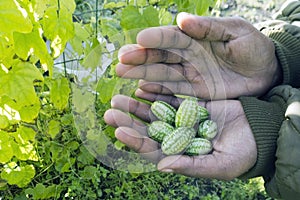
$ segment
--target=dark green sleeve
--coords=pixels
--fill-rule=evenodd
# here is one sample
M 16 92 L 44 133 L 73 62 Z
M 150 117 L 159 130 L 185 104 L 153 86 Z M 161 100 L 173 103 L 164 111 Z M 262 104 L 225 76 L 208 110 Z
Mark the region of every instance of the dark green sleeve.
M 278 198 L 289 199 L 294 200 L 295 198 L 300 196 L 300 113 L 300 90 L 289 86 L 281 85 L 272 90 L 264 97 L 260 99 L 253 97 L 241 97 L 240 100 L 254 135 L 256 141 L 258 154 L 256 163 L 250 170 L 239 178 L 249 178 L 259 176 L 264 176 L 266 190 L 271 197 Z
M 293 1 L 286 5 L 280 12 L 280 13 L 276 18 L 276 20 L 264 23 L 261 25 L 259 27 L 262 33 L 263 33 L 273 40 L 276 50 L 276 54 L 283 71 L 283 84 L 287 84 L 296 87 L 300 87 L 300 32 L 300 1 Z

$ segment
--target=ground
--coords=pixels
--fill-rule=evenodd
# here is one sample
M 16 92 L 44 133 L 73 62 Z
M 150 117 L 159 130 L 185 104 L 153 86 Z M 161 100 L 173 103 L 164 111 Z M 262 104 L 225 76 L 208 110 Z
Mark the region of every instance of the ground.
M 256 23 L 271 19 L 274 15 L 280 8 L 285 1 L 286 0 L 260 0 L 256 1 L 252 0 L 223 0 L 220 6 L 220 10 L 219 14 L 217 11 L 216 15 L 223 16 L 239 16 L 244 18 L 253 23 Z

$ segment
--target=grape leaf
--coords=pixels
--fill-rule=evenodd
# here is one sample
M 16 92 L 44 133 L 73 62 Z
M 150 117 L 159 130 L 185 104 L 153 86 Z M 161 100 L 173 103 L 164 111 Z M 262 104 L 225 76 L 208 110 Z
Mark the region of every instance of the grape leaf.
M 32 195 L 33 199 L 50 199 L 56 197 L 57 189 L 57 185 L 54 185 L 54 184 L 47 187 L 45 187 L 42 183 L 38 183 L 34 188 L 29 188 L 25 190 L 25 193 L 28 194 Z
M 0 95 L 6 95 L 13 99 L 17 104 L 22 105 L 32 105 L 32 102 L 37 102 L 37 96 L 34 89 L 33 84 L 33 82 L 37 80 L 42 81 L 43 81 L 43 77 L 37 68 L 33 65 L 29 63 L 24 63 L 20 62 L 20 63 L 12 67 L 12 69 L 6 74 L 2 76 L 1 75 L 0 84 Z
M 198 15 L 203 15 L 207 12 L 210 5 L 210 1 L 208 0 L 204 1 L 200 0 L 198 0 L 194 2 L 195 4 L 195 13 Z
M 48 134 L 52 137 L 50 138 L 55 138 L 58 133 L 59 133 L 61 128 L 60 126 L 60 122 L 55 120 L 51 120 L 48 124 Z
M 0 3 L 0 20 L 1 18 L 0 22 L 0 32 L 10 34 L 15 31 L 17 32 L 28 33 L 32 30 L 33 27 L 31 22 L 29 18 L 27 18 L 27 14 L 26 11 L 16 4 L 16 1 L 6 0 L 1 0 Z
M 24 127 L 25 126 L 20 126 L 15 133 L 11 133 L 11 134 L 15 139 L 16 142 L 20 144 L 25 144 L 29 141 L 35 141 L 35 137 L 36 133 L 32 128 Z
M 14 156 L 20 160 L 29 160 L 38 161 L 37 152 L 36 154 L 35 148 L 33 144 L 34 143 L 29 142 L 21 143 L 17 143 L 13 141 L 12 140 L 11 144 L 14 154 Z
M 121 15 L 121 19 L 120 23 L 122 28 L 125 30 L 140 29 L 146 27 L 147 23 L 142 15 L 136 7 L 132 6 L 127 6 L 127 7 L 123 9 Z
M 101 66 L 102 61 L 101 59 L 102 51 L 102 47 L 100 43 L 99 43 L 97 39 L 93 40 L 93 44 L 89 51 L 87 49 L 85 53 L 86 54 L 81 63 L 85 68 L 90 69 L 93 71 L 98 67 Z
M 34 55 L 38 57 L 40 59 L 41 63 L 45 65 L 44 70 L 52 70 L 53 60 L 48 51 L 46 44 L 43 39 L 39 32 L 39 30 L 35 29 L 30 33 L 22 33 L 14 32 L 13 36 L 15 48 L 15 51 L 18 56 L 24 60 L 28 60 L 27 59 L 29 55 Z
M 9 161 L 13 156 L 13 152 L 10 141 L 11 141 L 11 139 L 8 133 L 3 131 L 0 131 L 0 163 L 4 163 L 3 164 Z
M 84 54 L 83 53 L 84 46 L 83 45 L 85 41 L 89 38 L 90 34 L 87 29 L 87 27 L 82 25 L 83 24 L 78 23 L 74 23 L 74 36 L 70 41 L 71 46 L 73 47 L 74 51 L 80 55 Z
M 68 79 L 63 77 L 64 78 L 59 78 L 52 80 L 51 84 L 50 95 L 50 99 L 54 106 L 60 110 L 62 110 L 66 108 L 68 104 L 69 100 L 69 95 L 71 91 L 70 86 L 69 88 L 69 83 Z
M 6 129 L 10 124 L 8 119 L 7 116 L 3 115 L 0 115 L 0 129 Z
M 153 6 L 150 6 L 146 7 L 143 11 L 143 16 L 147 24 L 147 27 L 153 27 L 161 25 L 159 23 L 159 14 L 157 10 L 157 8 L 156 10 Z
M 33 165 L 18 166 L 15 162 L 11 162 L 11 163 L 6 164 L 2 170 L 1 174 L 1 178 L 7 180 L 10 185 L 16 185 L 20 187 L 24 187 L 30 183 L 35 174 L 35 169 Z
M 97 91 L 99 94 L 98 96 L 101 102 L 104 103 L 108 103 L 111 99 L 115 91 L 115 87 L 117 83 L 117 79 L 115 79 L 101 78 L 98 83 L 97 87 Z
M 85 111 L 94 106 L 95 97 L 92 93 L 85 90 L 82 90 L 78 88 L 74 83 L 72 86 L 73 97 L 72 100 L 73 108 L 76 112 L 81 113 Z
M 159 12 L 159 24 L 162 25 L 171 25 L 173 20 L 173 17 L 171 13 L 164 9 L 161 9 Z
M 28 123 L 32 123 L 38 116 L 41 106 L 40 107 L 40 103 L 37 98 L 35 103 L 33 101 L 31 105 L 27 105 L 23 106 L 19 109 L 19 113 L 22 120 L 23 121 Z
M 67 8 L 63 7 L 61 7 L 58 12 L 56 7 L 52 6 L 54 7 L 49 7 L 45 12 L 44 18 L 40 21 L 43 27 L 45 37 L 51 40 L 52 56 L 55 58 L 59 56 L 63 51 L 69 39 L 71 39 L 74 35 L 74 28 L 72 18 L 72 14 Z

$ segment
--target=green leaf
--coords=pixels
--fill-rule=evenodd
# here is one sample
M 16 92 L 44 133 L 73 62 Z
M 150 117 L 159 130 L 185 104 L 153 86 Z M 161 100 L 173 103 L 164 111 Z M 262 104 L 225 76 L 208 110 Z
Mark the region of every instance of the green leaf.
M 120 24 L 118 20 L 109 18 L 110 19 L 103 18 L 103 20 L 102 18 L 100 22 L 101 28 L 101 34 L 105 36 L 107 36 L 111 38 L 115 36 L 115 35 L 119 35 L 120 33 L 120 28 L 121 30 Z
M 0 115 L 0 129 L 6 129 L 10 124 L 8 119 L 7 116 L 3 115 Z
M 102 103 L 108 103 L 111 99 L 115 91 L 115 87 L 117 83 L 117 79 L 115 79 L 101 78 L 98 83 L 97 87 L 97 91 L 99 94 L 99 98 Z
M 98 173 L 98 169 L 96 167 L 92 166 L 86 166 L 83 171 L 82 170 L 80 174 L 82 178 L 87 179 L 89 180 L 94 178 L 97 174 Z
M 81 146 L 80 148 L 80 152 L 77 158 L 77 160 L 83 164 L 84 165 L 89 165 L 94 163 L 95 157 L 91 155 L 91 154 L 87 149 L 85 146 Z
M 87 26 L 83 26 L 82 24 L 78 23 L 74 23 L 74 32 L 75 30 L 74 36 L 70 41 L 71 46 L 73 47 L 74 51 L 80 55 L 84 54 L 83 53 L 84 47 L 83 45 L 86 40 L 90 37 L 90 34 Z
M 0 3 L 0 20 L 1 18 L 0 22 L 0 33 L 7 33 L 11 34 L 12 32 L 16 32 L 29 33 L 32 29 L 32 24 L 29 18 L 27 18 L 27 14 L 25 10 L 21 8 L 17 3 L 16 5 L 16 1 L 8 0 L 1 0 Z
M 56 108 L 60 110 L 64 110 L 67 106 L 69 101 L 69 97 L 71 90 L 69 86 L 69 82 L 68 79 L 63 77 L 64 78 L 59 78 L 52 80 L 51 84 L 50 95 L 50 99 L 53 104 Z
M 195 1 L 195 13 L 198 15 L 203 15 L 207 12 L 210 5 L 210 0 L 202 1 L 204 0 L 199 0 Z
M 158 26 L 160 25 L 159 20 L 159 14 L 157 10 L 157 8 L 156 10 L 153 6 L 150 6 L 146 7 L 143 11 L 143 16 L 147 24 L 147 27 L 153 27 Z
M 81 113 L 89 109 L 90 108 L 94 107 L 95 99 L 95 97 L 91 92 L 84 90 L 79 89 L 76 85 L 73 84 L 72 87 L 73 96 L 72 101 L 74 111 Z
M 33 123 L 38 116 L 41 106 L 40 107 L 40 103 L 37 98 L 36 101 L 31 103 L 33 104 L 24 106 L 19 110 L 19 113 L 21 117 L 22 121 L 29 123 Z
M 43 28 L 45 37 L 51 40 L 51 44 L 52 52 L 54 58 L 58 57 L 64 50 L 66 44 L 74 35 L 74 28 L 72 18 L 72 13 L 65 7 L 61 7 L 58 11 L 57 7 L 53 6 L 54 7 L 49 7 L 45 12 L 44 17 L 41 21 Z
M 60 8 L 64 7 L 68 12 L 69 13 L 73 13 L 75 11 L 76 5 L 75 1 L 73 0 L 62 0 L 64 1 L 59 1 L 60 3 Z
M 20 115 L 18 110 L 22 107 L 18 104 L 12 99 L 6 95 L 5 95 L 0 98 L 0 111 L 1 115 L 3 115 L 7 117 L 11 125 L 18 123 L 21 119 Z
M 58 133 L 59 133 L 61 128 L 60 126 L 60 122 L 55 120 L 51 120 L 48 124 L 48 134 L 52 137 L 50 138 L 55 138 Z
M 87 132 L 87 143 L 86 147 L 93 153 L 93 155 L 97 156 L 98 155 L 106 155 L 107 151 L 107 147 L 110 142 L 104 134 L 98 130 L 94 129 L 92 129 Z
M 0 131 L 0 163 L 4 164 L 5 163 L 9 161 L 10 161 L 13 156 L 13 151 L 11 145 L 11 139 L 8 133 L 3 131 Z
M 147 23 L 144 18 L 136 7 L 132 6 L 127 6 L 127 7 L 123 9 L 121 15 L 121 19 L 120 23 L 122 28 L 125 30 L 139 29 L 143 28 L 147 26 Z
M 164 25 L 170 25 L 172 24 L 173 18 L 172 14 L 165 9 L 161 9 L 159 12 L 159 24 L 163 26 Z
M 56 197 L 57 193 L 57 188 L 58 186 L 53 184 L 53 185 L 46 187 L 41 183 L 39 183 L 33 188 L 29 188 L 25 190 L 25 193 L 31 195 L 33 199 L 50 199 Z
M 35 174 L 35 169 L 33 165 L 18 166 L 15 162 L 12 162 L 5 165 L 4 165 L 3 169 L 1 173 L 1 178 L 7 180 L 10 185 L 16 185 L 19 187 L 24 187 L 28 185 L 31 181 Z
M 10 37 L 5 34 L 1 34 L 0 32 L 0 59 L 3 65 L 6 66 L 11 66 L 12 61 L 13 63 L 13 58 L 15 54 L 15 50 L 13 44 L 13 39 L 11 34 L 11 37 Z
M 23 106 L 26 105 L 32 105 L 32 102 L 37 102 L 38 99 L 33 86 L 34 81 L 43 81 L 43 77 L 37 68 L 33 65 L 29 63 L 24 63 L 20 62 L 20 63 L 12 67 L 12 69 L 8 71 L 8 73 L 2 76 L 1 75 L 0 84 L 0 94 L 1 96 L 6 95 L 13 99 L 16 103 Z
M 20 144 L 25 144 L 29 141 L 35 141 L 35 137 L 36 133 L 32 128 L 24 127 L 25 126 L 20 126 L 15 133 L 11 133 L 11 134 L 15 139 L 16 142 Z
M 123 1 L 119 2 L 115 3 L 117 2 L 111 2 L 104 4 L 104 7 L 102 8 L 107 9 L 113 10 L 116 9 L 123 7 L 127 6 L 126 5 L 126 2 L 121 2 Z
M 16 54 L 23 60 L 27 60 L 28 56 L 33 55 L 37 56 L 40 60 L 41 64 L 45 67 L 43 67 L 45 71 L 50 70 L 52 70 L 53 60 L 49 53 L 45 42 L 40 34 L 38 29 L 34 29 L 33 32 L 29 33 L 22 33 L 14 32 L 13 36 Z
M 92 47 L 85 52 L 85 54 L 86 54 L 81 63 L 85 68 L 90 69 L 93 71 L 98 67 L 100 67 L 102 62 L 102 47 L 98 40 L 96 39 L 94 39 L 92 43 Z

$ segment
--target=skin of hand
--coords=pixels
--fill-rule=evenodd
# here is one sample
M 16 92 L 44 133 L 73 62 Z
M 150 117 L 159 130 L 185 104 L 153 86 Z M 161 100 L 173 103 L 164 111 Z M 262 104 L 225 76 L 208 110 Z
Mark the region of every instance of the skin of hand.
M 257 157 L 256 143 L 240 102 L 235 100 L 227 100 L 211 101 L 204 104 L 210 113 L 210 118 L 218 123 L 218 135 L 212 140 L 213 146 L 213 150 L 210 154 L 195 156 L 179 155 L 165 156 L 162 152 L 158 143 L 147 136 L 147 124 L 156 119 L 150 111 L 150 105 L 122 95 L 117 95 L 111 100 L 112 108 L 105 113 L 104 118 L 107 124 L 116 127 L 115 137 L 132 149 L 140 154 L 147 159 L 157 164 L 158 171 L 167 172 L 171 172 L 193 177 L 212 178 L 223 180 L 231 180 L 241 175 L 246 172 L 255 164 Z M 181 100 L 174 96 L 160 95 L 146 92 L 138 89 L 136 93 L 137 96 L 150 101 L 161 100 L 165 101 L 177 108 Z M 203 105 L 203 101 L 198 103 Z M 127 113 L 135 116 L 134 118 Z
M 137 44 L 126 45 L 119 50 L 119 63 L 117 66 L 116 71 L 119 76 L 125 78 L 142 79 L 139 84 L 140 89 L 148 92 L 167 95 L 180 94 L 194 96 L 205 99 L 229 99 L 244 95 L 262 95 L 271 87 L 277 84 L 281 81 L 281 70 L 275 54 L 275 48 L 273 42 L 248 22 L 240 18 L 218 18 L 197 16 L 185 13 L 179 13 L 177 19 L 177 26 L 154 27 L 146 29 L 140 32 L 137 37 Z

